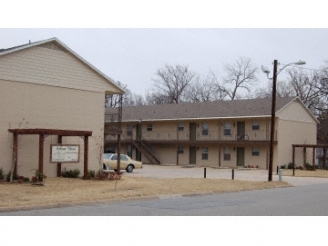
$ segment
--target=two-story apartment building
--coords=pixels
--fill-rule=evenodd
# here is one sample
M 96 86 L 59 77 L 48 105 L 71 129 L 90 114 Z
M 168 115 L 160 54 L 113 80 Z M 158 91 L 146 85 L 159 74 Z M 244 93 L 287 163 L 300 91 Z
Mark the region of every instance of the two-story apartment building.
M 122 117 L 121 152 L 125 152 L 133 158 L 141 160 L 146 163 L 227 167 L 252 166 L 267 169 L 269 156 L 271 105 L 271 98 L 259 99 L 189 103 L 124 107 Z M 292 161 L 292 144 L 316 144 L 317 121 L 299 98 L 277 98 L 275 135 L 274 144 L 274 166 L 287 164 Z M 116 135 L 105 135 L 105 151 L 116 151 Z M 116 125 L 110 120 L 111 113 L 115 112 L 115 109 L 106 109 L 105 122 L 107 128 L 112 128 Z M 296 163 L 302 164 L 304 153 L 296 153 Z M 308 153 L 309 159 L 312 154 Z

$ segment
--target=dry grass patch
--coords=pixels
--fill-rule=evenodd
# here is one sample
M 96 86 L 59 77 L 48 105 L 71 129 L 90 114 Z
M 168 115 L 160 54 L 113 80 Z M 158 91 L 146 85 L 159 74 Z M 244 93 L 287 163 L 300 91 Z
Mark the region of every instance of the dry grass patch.
M 143 197 L 149 197 L 161 195 L 178 194 L 186 195 L 195 194 L 232 192 L 259 189 L 265 189 L 290 186 L 284 182 L 258 182 L 231 180 L 207 179 L 187 178 L 165 179 L 157 179 L 123 176 L 121 180 L 116 181 L 112 180 L 96 181 L 98 180 L 87 180 L 63 178 L 47 178 L 44 186 L 33 186 L 28 183 L 18 184 L 0 183 L 0 210 L 4 210 L 27 207 L 50 206 L 54 206 L 94 202 L 119 200 L 128 198 Z
M 324 178 L 328 178 L 328 170 L 322 170 L 318 169 L 314 171 L 305 170 L 301 170 L 297 169 L 295 171 L 295 177 L 313 177 Z M 282 172 L 283 176 L 293 176 L 293 170 L 291 169 L 282 169 Z

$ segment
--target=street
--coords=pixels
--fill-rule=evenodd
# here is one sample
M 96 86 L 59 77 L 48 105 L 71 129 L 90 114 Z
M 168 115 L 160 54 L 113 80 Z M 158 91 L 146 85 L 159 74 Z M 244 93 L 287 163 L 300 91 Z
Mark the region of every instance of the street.
M 202 195 L 184 196 L 179 195 L 171 196 L 161 196 L 157 199 L 124 201 L 108 203 L 97 204 L 86 206 L 80 206 L 18 211 L 0 213 L 1 216 L 102 216 L 328 216 L 328 211 L 327 207 L 328 201 L 328 184 L 313 184 L 313 185 L 290 187 L 265 190 L 259 190 L 231 193 Z

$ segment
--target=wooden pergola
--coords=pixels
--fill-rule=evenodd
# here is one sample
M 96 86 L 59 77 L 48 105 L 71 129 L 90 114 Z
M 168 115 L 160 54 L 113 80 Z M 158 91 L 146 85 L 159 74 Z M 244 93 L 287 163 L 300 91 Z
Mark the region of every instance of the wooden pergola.
M 9 132 L 13 133 L 13 152 L 14 172 L 17 173 L 18 147 L 18 135 L 39 135 L 39 169 L 40 173 L 43 173 L 44 146 L 44 140 L 45 136 L 51 135 L 55 135 L 59 138 L 57 140 L 58 144 L 62 144 L 62 137 L 66 136 L 67 137 L 72 137 L 77 136 L 84 137 L 84 170 L 83 179 L 88 179 L 88 137 L 92 136 L 92 131 L 65 130 L 53 129 L 8 129 Z M 61 177 L 61 163 L 57 163 L 57 177 Z
M 324 150 L 323 153 L 324 153 L 323 156 L 324 164 L 322 168 L 323 169 L 325 169 L 326 151 L 328 149 L 328 145 L 320 144 L 315 145 L 307 144 L 294 144 L 292 145 L 293 149 L 292 158 L 292 162 L 294 165 L 295 168 L 295 149 L 298 148 L 303 148 L 303 165 L 307 164 L 306 163 L 306 149 L 308 148 L 312 148 L 313 150 L 312 159 L 312 163 L 313 167 L 315 165 L 316 151 L 314 151 L 318 148 L 322 148 Z

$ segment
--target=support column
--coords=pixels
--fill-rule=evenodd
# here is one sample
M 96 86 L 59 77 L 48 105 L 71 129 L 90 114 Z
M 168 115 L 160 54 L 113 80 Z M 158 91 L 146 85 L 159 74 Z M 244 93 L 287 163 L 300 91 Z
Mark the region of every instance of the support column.
M 315 159 L 316 153 L 316 149 L 317 148 L 313 147 L 313 151 L 312 160 L 313 167 L 315 167 Z
M 84 136 L 84 172 L 83 179 L 88 179 L 88 136 Z
M 18 135 L 17 133 L 13 133 L 13 157 L 14 173 L 18 174 L 17 173 L 17 168 L 18 152 Z
M 39 136 L 39 172 L 42 174 L 44 174 L 43 169 L 43 165 L 44 149 L 44 136 L 45 135 L 41 134 Z M 43 181 L 43 177 L 42 178 L 41 176 L 40 181 Z
M 292 158 L 293 170 L 293 176 L 295 176 L 295 146 L 291 147 L 293 148 L 292 154 Z
M 63 164 L 59 162 L 58 164 L 57 162 L 57 177 L 61 177 L 61 164 Z M 62 144 L 62 136 L 58 136 L 58 142 L 57 140 L 58 144 Z
M 306 153 L 306 147 L 303 147 L 303 165 L 305 168 L 307 156 Z
M 323 156 L 323 164 L 322 169 L 325 169 L 326 163 L 326 148 L 323 148 L 324 151 Z

